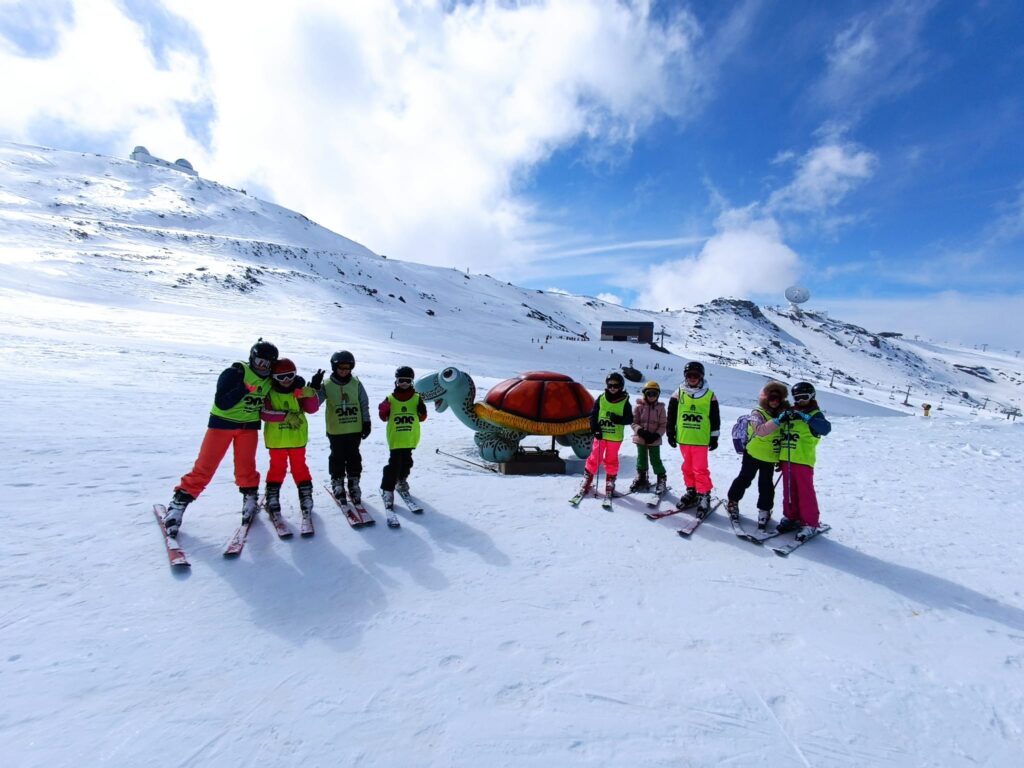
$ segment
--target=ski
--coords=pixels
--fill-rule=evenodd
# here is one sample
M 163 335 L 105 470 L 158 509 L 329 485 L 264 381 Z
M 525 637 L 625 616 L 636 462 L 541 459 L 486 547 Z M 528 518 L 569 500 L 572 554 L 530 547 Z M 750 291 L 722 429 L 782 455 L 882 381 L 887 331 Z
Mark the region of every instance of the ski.
M 255 513 L 248 521 L 239 525 L 223 552 L 223 556 L 227 558 L 232 558 L 240 555 L 245 545 L 249 531 L 256 517 Z
M 779 556 L 786 557 L 801 546 L 821 534 L 829 531 L 831 526 L 824 524 L 818 528 L 816 532 L 802 541 L 794 539 L 780 544 L 771 546 L 772 551 Z
M 418 514 L 422 514 L 424 511 L 423 507 L 413 498 L 409 491 L 404 491 L 396 490 L 396 492 L 402 499 L 411 513 Z
M 601 504 L 602 508 L 607 511 L 612 511 L 613 507 L 612 502 L 612 497 L 607 495 L 602 497 Z
M 315 533 L 314 525 L 312 519 L 312 514 L 308 515 L 304 515 L 301 522 L 300 533 L 301 537 L 312 537 Z
M 683 516 L 681 524 L 677 529 L 677 533 L 683 537 L 688 537 L 693 534 L 696 530 L 721 504 L 721 499 L 712 500 L 708 513 L 703 517 L 699 517 L 685 510 L 680 510 Z M 686 509 L 693 509 L 691 507 Z
M 743 520 L 739 517 L 735 517 L 730 516 L 730 523 L 733 533 L 740 539 L 759 545 L 764 541 L 756 535 L 746 531 L 743 526 Z
M 275 513 L 270 511 L 266 502 L 266 498 L 261 496 L 258 505 L 260 509 L 264 510 L 273 525 L 278 536 L 282 539 L 288 539 L 293 536 L 293 532 L 280 511 Z
M 350 526 L 354 528 L 359 528 L 368 525 L 372 525 L 374 522 L 371 517 L 369 522 L 365 522 L 355 509 L 346 502 L 342 503 L 334 496 L 330 484 L 326 484 L 325 486 L 331 499 L 336 503 L 343 513 Z
M 353 502 L 350 502 L 356 514 L 360 520 L 360 526 L 370 526 L 375 525 L 376 521 L 374 519 L 361 503 L 357 504 Z
M 585 493 L 578 493 L 572 497 L 568 500 L 569 504 L 574 507 L 578 507 L 584 497 Z
M 186 554 L 176 540 L 169 535 L 164 524 L 164 518 L 166 514 L 166 507 L 161 504 L 156 504 L 153 508 L 154 512 L 163 536 L 171 567 L 191 567 Z
M 387 527 L 394 529 L 400 528 L 401 524 L 393 507 L 385 508 L 386 518 Z

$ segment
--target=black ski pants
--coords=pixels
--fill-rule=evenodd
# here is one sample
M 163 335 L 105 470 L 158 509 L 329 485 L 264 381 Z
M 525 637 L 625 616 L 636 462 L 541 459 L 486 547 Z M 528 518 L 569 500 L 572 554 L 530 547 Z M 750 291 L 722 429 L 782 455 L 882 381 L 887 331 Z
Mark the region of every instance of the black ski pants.
M 381 485 L 381 490 L 394 491 L 397 482 L 405 479 L 409 476 L 414 462 L 411 448 L 391 449 L 388 463 L 383 469 Z
M 328 434 L 330 446 L 329 471 L 331 478 L 359 478 L 362 473 L 362 462 L 360 450 L 361 434 L 357 432 L 338 435 Z
M 740 471 L 730 486 L 727 496 L 729 501 L 739 502 L 756 475 L 758 479 L 758 494 L 757 509 L 771 511 L 773 507 L 775 494 L 773 479 L 775 463 L 758 460 L 745 451 L 743 455 Z

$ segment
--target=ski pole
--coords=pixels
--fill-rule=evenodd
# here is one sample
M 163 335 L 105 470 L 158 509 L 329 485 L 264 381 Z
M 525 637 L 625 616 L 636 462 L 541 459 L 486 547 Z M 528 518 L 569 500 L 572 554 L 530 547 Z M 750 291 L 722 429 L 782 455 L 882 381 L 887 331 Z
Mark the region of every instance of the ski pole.
M 435 453 L 455 459 L 471 465 L 477 467 L 496 473 L 498 473 L 498 469 L 496 467 L 475 462 L 453 454 L 448 453 L 439 449 L 435 449 Z

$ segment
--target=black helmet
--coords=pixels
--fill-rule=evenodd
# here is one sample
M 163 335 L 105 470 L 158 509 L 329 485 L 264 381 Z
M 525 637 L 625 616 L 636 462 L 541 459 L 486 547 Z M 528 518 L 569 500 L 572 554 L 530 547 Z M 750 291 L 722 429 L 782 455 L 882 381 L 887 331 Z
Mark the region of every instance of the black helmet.
M 256 374 L 262 378 L 266 378 L 270 374 L 272 365 L 279 359 L 279 351 L 275 345 L 260 338 L 250 349 L 249 358 L 249 365 Z
M 333 354 L 330 360 L 332 371 L 342 364 L 349 364 L 354 370 L 355 364 L 355 359 L 352 353 L 346 350 L 342 350 Z
M 617 384 L 620 389 L 624 388 L 624 378 L 620 373 L 616 372 L 612 372 L 607 376 L 605 381 L 606 385 L 613 384 Z
M 395 372 L 395 379 L 413 379 L 415 376 L 414 370 L 408 366 L 402 366 L 397 368 Z
M 685 365 L 683 373 L 684 373 L 684 379 L 688 374 L 695 373 L 702 379 L 705 377 L 705 369 L 702 363 L 694 361 L 690 361 Z
M 805 381 L 801 381 L 792 386 L 791 390 L 791 394 L 795 403 L 806 402 L 812 400 L 816 397 L 816 392 L 813 385 Z

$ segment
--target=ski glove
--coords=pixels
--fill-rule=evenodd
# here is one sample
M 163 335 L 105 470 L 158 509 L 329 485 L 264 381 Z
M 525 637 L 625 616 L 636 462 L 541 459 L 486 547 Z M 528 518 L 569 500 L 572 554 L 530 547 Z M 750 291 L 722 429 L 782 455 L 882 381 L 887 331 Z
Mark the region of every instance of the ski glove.
M 311 379 L 310 385 L 313 389 L 318 390 L 322 387 L 325 374 L 325 370 L 319 368 L 316 372 Z
M 361 436 L 362 439 L 367 439 L 371 432 L 371 423 L 368 421 L 363 423 L 362 427 Z
M 637 432 L 638 436 L 646 443 L 652 443 L 656 441 L 659 436 L 655 433 L 645 429 L 639 429 Z
M 718 446 L 718 436 L 711 436 L 708 448 L 709 448 L 709 451 L 715 451 Z

